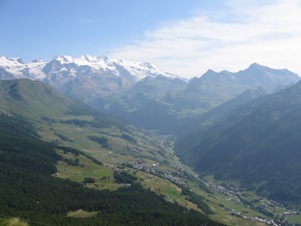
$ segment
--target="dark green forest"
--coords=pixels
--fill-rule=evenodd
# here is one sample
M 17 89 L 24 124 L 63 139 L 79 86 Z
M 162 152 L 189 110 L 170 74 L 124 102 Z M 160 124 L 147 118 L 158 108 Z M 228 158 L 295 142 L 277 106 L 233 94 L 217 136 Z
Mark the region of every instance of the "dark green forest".
M 47 143 L 38 139 L 31 124 L 19 117 L 0 114 L 0 198 L 0 213 L 1 217 L 19 217 L 25 220 L 31 225 L 205 225 L 220 225 L 212 221 L 206 216 L 198 212 L 186 209 L 177 204 L 169 203 L 159 196 L 149 190 L 144 189 L 136 182 L 135 177 L 122 173 L 115 173 L 116 181 L 123 183 L 131 183 L 130 187 L 120 189 L 114 192 L 106 190 L 100 191 L 86 188 L 81 184 L 70 181 L 52 177 L 51 174 L 56 173 L 56 164 L 62 157 L 55 152 L 56 148 L 53 144 Z M 88 211 L 98 211 L 97 215 L 91 218 L 79 219 L 67 217 L 67 212 L 82 209 Z M 68 151 L 67 147 L 64 151 Z

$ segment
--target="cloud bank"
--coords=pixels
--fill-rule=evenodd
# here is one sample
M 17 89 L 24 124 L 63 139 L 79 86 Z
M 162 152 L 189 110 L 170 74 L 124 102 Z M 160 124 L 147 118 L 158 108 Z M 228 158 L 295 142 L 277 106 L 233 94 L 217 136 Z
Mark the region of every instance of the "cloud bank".
M 166 23 L 154 30 L 146 31 L 141 39 L 135 40 L 130 44 L 113 49 L 109 54 L 114 57 L 128 59 L 137 59 L 143 61 L 148 61 L 155 64 L 162 69 L 174 74 L 189 78 L 195 76 L 199 76 L 209 69 L 219 71 L 224 69 L 232 71 L 236 71 L 245 68 L 253 62 L 276 68 L 287 68 L 301 75 L 301 65 L 299 57 L 301 50 L 301 3 L 297 0 L 276 0 L 272 1 L 236 0 L 228 0 L 226 8 L 213 11 L 200 11 L 198 15 L 188 19 L 174 22 Z

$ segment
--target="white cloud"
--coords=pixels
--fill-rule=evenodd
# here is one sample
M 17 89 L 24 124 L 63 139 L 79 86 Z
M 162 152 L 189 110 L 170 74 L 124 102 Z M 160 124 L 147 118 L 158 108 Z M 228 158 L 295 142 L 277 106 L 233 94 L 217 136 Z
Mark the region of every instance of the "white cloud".
M 175 22 L 161 27 L 155 30 L 145 32 L 142 40 L 137 40 L 128 45 L 117 48 L 112 51 L 111 55 L 119 58 L 132 59 L 138 59 L 144 61 L 148 61 L 155 64 L 165 71 L 186 77 L 199 76 L 210 68 L 218 71 L 224 69 L 234 71 L 246 68 L 250 64 L 254 62 L 276 68 L 287 68 L 300 74 L 301 76 L 301 66 L 298 57 L 301 52 L 301 6 L 300 1 L 296 0 L 261 1 L 241 0 L 228 0 L 229 8 L 225 11 L 208 12 L 192 18 Z

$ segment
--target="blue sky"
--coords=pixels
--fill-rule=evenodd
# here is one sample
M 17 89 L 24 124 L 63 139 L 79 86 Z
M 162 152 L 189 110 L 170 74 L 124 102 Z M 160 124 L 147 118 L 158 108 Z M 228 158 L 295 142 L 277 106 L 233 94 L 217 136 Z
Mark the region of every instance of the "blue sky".
M 177 1 L 174 5 L 172 0 L 168 1 L 156 0 L 147 1 L 135 0 L 34 0 L 27 1 L 19 0 L 0 0 L 0 25 L 3 31 L 0 38 L 1 42 L 1 54 L 12 56 L 21 56 L 26 62 L 37 57 L 51 58 L 57 55 L 78 55 L 87 54 L 96 55 L 109 53 L 111 49 L 131 43 L 135 39 L 143 38 L 144 31 L 155 29 L 162 23 L 183 18 L 190 18 L 193 14 L 193 9 L 203 6 L 196 0 L 187 1 Z
M 301 1 L 297 0 L 148 0 L 55 0 L 0 0 L 0 55 L 12 57 L 21 57 L 25 63 L 39 57 L 49 60 L 58 55 L 70 55 L 76 57 L 84 54 L 95 55 L 105 55 L 119 59 L 136 59 L 140 61 L 148 61 L 157 65 L 162 70 L 185 77 L 199 76 L 210 68 L 217 71 L 225 69 L 235 71 L 248 67 L 251 63 L 255 62 L 275 68 L 287 68 L 301 75 L 301 66 L 299 57 L 301 50 Z

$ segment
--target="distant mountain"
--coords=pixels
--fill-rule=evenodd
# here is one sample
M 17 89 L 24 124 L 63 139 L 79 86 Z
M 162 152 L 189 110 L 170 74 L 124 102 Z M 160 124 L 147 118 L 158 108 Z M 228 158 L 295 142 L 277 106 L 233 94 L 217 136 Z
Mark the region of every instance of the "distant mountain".
M 208 70 L 204 75 L 199 78 L 192 78 L 186 88 L 184 95 L 180 98 L 186 99 L 189 97 L 198 102 L 207 103 L 207 109 L 205 104 L 203 109 L 207 110 L 235 97 L 236 96 L 247 90 L 254 90 L 260 88 L 262 88 L 268 92 L 274 92 L 277 87 L 282 86 L 288 86 L 294 84 L 300 79 L 298 75 L 286 69 L 274 69 L 254 63 L 244 70 L 235 73 L 227 71 L 216 72 L 212 70 Z
M 245 105 L 234 111 L 224 120 L 214 125 L 201 134 L 207 134 L 186 141 L 195 144 L 183 152 L 178 149 L 180 155 L 183 160 L 190 164 L 199 172 L 204 173 L 212 174 L 221 179 L 233 179 L 240 180 L 243 186 L 246 186 L 254 190 L 259 194 L 267 196 L 272 199 L 292 204 L 299 205 L 301 200 L 300 192 L 301 182 L 300 170 L 301 152 L 300 153 L 301 139 L 301 82 L 296 83 L 298 84 L 280 91 L 274 94 L 260 97 L 249 102 Z
M 267 67 L 253 64 L 245 70 L 234 73 L 226 71 L 218 73 L 210 70 L 201 77 L 192 79 L 187 83 L 178 79 L 163 78 L 159 76 L 154 78 L 147 78 L 138 82 L 135 86 L 123 92 L 101 98 L 90 105 L 104 112 L 117 115 L 126 119 L 137 126 L 148 129 L 157 129 L 161 131 L 174 133 L 181 128 L 181 124 L 191 118 L 207 111 L 235 97 L 248 90 L 262 90 L 261 92 L 272 93 L 274 90 L 294 84 L 300 79 L 298 75 L 285 69 L 281 70 L 272 69 Z
M 119 116 L 129 121 L 136 126 L 145 129 L 159 129 L 166 132 L 172 130 L 174 121 L 177 120 L 177 113 L 182 110 L 175 105 L 177 102 L 177 94 L 183 91 L 187 83 L 181 79 L 175 78 L 169 78 L 165 76 L 159 76 L 155 77 L 147 77 L 138 82 L 131 88 L 117 94 L 101 98 L 89 104 L 101 111 Z
M 46 63 L 41 59 L 37 59 L 32 61 L 32 63 L 26 64 L 23 62 L 21 58 L 12 58 L 1 56 L 0 57 L 0 80 L 9 79 L 14 79 L 27 78 L 35 80 L 36 79 L 43 79 L 47 76 L 42 72 L 42 70 Z
M 138 81 L 146 77 L 153 77 L 160 76 L 175 77 L 175 76 L 162 71 L 155 66 L 149 63 L 142 63 L 135 61 L 131 61 L 117 60 L 102 56 L 94 56 L 84 55 L 78 58 L 74 58 L 69 56 L 59 56 L 48 62 L 45 62 L 40 59 L 34 60 L 32 63 L 26 64 L 19 58 L 14 58 L 0 57 L 0 79 L 17 79 L 21 78 L 38 79 L 47 83 L 62 93 L 70 97 L 87 102 L 91 101 L 96 97 L 104 96 L 118 92 L 123 89 L 130 88 Z

